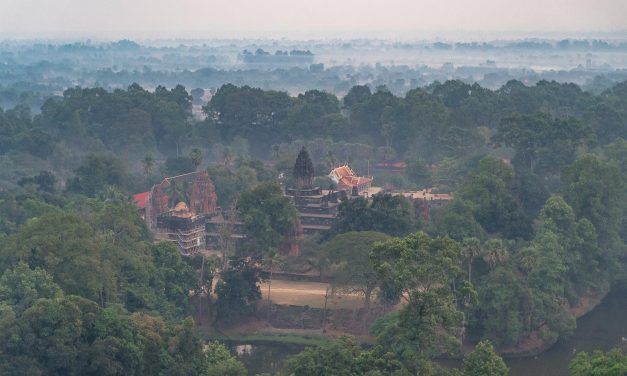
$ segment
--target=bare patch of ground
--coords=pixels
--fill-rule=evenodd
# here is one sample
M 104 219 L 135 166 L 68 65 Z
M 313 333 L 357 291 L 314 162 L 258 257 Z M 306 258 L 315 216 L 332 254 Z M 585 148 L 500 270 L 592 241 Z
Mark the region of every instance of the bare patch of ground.
M 324 308 L 325 298 L 327 291 L 330 287 L 329 283 L 317 282 L 300 282 L 284 280 L 273 280 L 271 285 L 270 300 L 276 304 L 286 305 L 307 306 L 315 308 Z M 364 303 L 364 295 L 340 293 L 332 294 L 329 290 L 329 297 L 327 303 L 327 309 L 341 309 L 339 308 L 353 309 L 363 307 Z M 264 301 L 267 300 L 268 288 L 267 282 L 260 285 Z

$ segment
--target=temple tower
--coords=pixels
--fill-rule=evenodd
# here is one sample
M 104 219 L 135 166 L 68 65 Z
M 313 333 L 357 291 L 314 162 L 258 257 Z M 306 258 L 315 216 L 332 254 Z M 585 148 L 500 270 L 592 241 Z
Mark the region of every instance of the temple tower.
M 299 153 L 294 166 L 293 173 L 295 188 L 298 189 L 309 189 L 313 188 L 314 167 L 307 150 L 304 145 Z

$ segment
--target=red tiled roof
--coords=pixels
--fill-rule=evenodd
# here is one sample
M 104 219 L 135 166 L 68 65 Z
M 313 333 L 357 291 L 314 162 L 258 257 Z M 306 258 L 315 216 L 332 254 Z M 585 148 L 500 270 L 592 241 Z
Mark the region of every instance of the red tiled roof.
M 133 195 L 133 199 L 138 209 L 142 209 L 146 207 L 148 203 L 150 195 L 149 191 L 145 192 L 144 192 Z
M 339 180 L 344 177 L 353 176 L 356 174 L 346 165 L 335 168 L 329 173 L 333 175 Z
M 351 188 L 355 186 L 360 187 L 372 183 L 372 178 L 367 177 L 363 177 L 357 176 L 355 172 L 347 165 L 343 165 L 334 169 L 330 172 L 329 177 L 340 187 L 346 187 Z
M 364 177 L 346 176 L 348 177 L 344 177 L 339 180 L 338 185 L 343 186 L 353 187 L 354 186 L 360 186 L 368 184 L 372 182 L 372 179 Z

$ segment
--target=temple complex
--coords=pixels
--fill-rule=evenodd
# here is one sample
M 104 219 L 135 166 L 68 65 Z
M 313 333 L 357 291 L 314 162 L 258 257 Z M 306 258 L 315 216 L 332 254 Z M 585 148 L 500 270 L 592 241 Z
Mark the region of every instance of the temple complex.
M 293 183 L 291 187 L 286 188 L 285 192 L 286 196 L 290 197 L 296 208 L 299 213 L 300 224 L 303 234 L 313 234 L 329 229 L 337 217 L 337 210 L 341 193 L 333 189 L 324 190 L 319 187 L 314 187 L 313 183 L 314 171 L 313 164 L 305 147 L 303 147 L 298 156 L 293 171 Z
M 154 185 L 150 191 L 133 195 L 137 208 L 157 240 L 169 240 L 176 244 L 182 254 L 187 255 L 193 254 L 205 248 L 205 224 L 211 214 L 215 211 L 217 198 L 213 184 L 206 171 L 200 171 L 166 178 L 158 184 Z
M 337 189 L 347 192 L 347 194 L 355 195 L 355 193 L 358 195 L 367 192 L 371 187 L 373 179 L 372 177 L 366 177 L 358 176 L 347 164 L 333 169 L 328 175 L 331 180 L 337 185 Z
M 176 244 L 182 255 L 191 255 L 201 251 L 230 252 L 243 246 L 247 240 L 246 227 L 233 210 L 222 210 L 216 207 L 217 198 L 213 184 L 206 170 L 166 178 L 149 191 L 140 193 L 133 196 L 138 211 L 147 224 L 157 240 L 167 240 Z M 284 191 L 285 196 L 289 197 L 298 211 L 298 219 L 291 230 L 285 234 L 278 250 L 281 254 L 295 256 L 299 254 L 299 243 L 303 236 L 320 233 L 330 229 L 337 220 L 339 204 L 343 201 L 358 197 L 369 198 L 383 189 L 372 186 L 372 177 L 360 177 L 346 164 L 333 169 L 328 175 L 336 185 L 324 189 L 314 185 L 314 167 L 307 150 L 304 146 L 300 151 L 294 165 L 292 177 Z M 430 188 L 420 191 L 402 192 L 393 194 L 401 195 L 411 200 L 419 213 L 428 220 L 430 208 L 443 205 L 452 199 L 451 195 L 434 193 Z

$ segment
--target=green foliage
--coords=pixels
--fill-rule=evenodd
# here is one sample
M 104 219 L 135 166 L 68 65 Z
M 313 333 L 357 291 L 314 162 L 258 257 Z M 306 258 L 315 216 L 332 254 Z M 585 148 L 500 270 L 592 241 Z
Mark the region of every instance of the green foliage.
M 592 355 L 585 352 L 578 352 L 577 354 L 571 362 L 569 368 L 572 376 L 591 376 L 595 375 L 612 376 L 617 376 L 627 374 L 627 355 L 619 349 L 617 348 L 604 353 L 600 351 L 595 351 Z
M 586 218 L 576 221 L 574 210 L 559 196 L 553 196 L 547 202 L 540 214 L 542 225 L 538 232 L 538 236 L 545 236 L 555 234 L 555 240 L 561 246 L 562 252 L 559 256 L 568 269 L 568 276 L 571 288 L 581 291 L 595 287 L 604 280 L 608 269 L 614 262 L 600 251 L 598 244 L 596 231 L 593 225 Z M 552 248 L 559 248 L 557 244 Z
M 144 224 L 132 208 L 117 204 L 81 207 L 84 214 L 83 219 L 70 211 L 46 214 L 31 220 L 23 226 L 0 247 L 0 265 L 5 267 L 23 262 L 39 273 L 46 271 L 66 294 L 75 294 L 97 302 L 102 306 L 124 302 L 127 309 L 134 311 L 141 310 L 161 313 L 171 318 L 184 314 L 188 308 L 187 296 L 190 289 L 196 285 L 193 271 L 181 259 L 177 249 L 172 244 L 164 243 L 148 246 L 144 243 L 149 237 Z
M 457 347 L 454 331 L 461 326 L 462 316 L 455 303 L 457 291 L 452 289 L 453 282 L 460 279 L 464 273 L 461 268 L 463 256 L 459 244 L 448 238 L 431 238 L 422 232 L 400 239 L 393 239 L 387 242 L 376 244 L 371 254 L 374 267 L 382 280 L 381 285 L 384 297 L 395 297 L 407 301 L 394 320 L 380 328 L 376 333 L 380 341 L 393 348 L 404 348 L 404 352 L 417 352 L 422 356 L 434 356 L 444 348 L 453 349 Z
M 177 248 L 169 242 L 149 245 L 150 235 L 133 207 L 77 197 L 64 207 L 38 215 L 17 226 L 15 234 L 5 237 L 0 244 L 0 270 L 4 271 L 0 279 L 0 373 L 10 375 L 33 374 L 63 375 L 68 374 L 98 375 L 102 374 L 245 375 L 243 365 L 230 356 L 225 348 L 213 343 L 206 353 L 194 335 L 194 324 L 190 319 L 178 324 L 138 312 L 151 312 L 172 320 L 181 317 L 188 311 L 188 292 L 197 287 L 197 279 L 191 267 L 182 260 Z M 137 312 L 129 316 L 126 310 Z
M 352 231 L 375 231 L 384 233 L 394 236 L 400 236 L 405 235 L 414 230 L 414 220 L 413 209 L 405 198 L 401 196 L 393 196 L 390 194 L 378 194 L 373 196 L 370 201 L 360 197 L 342 202 L 339 207 L 338 221 L 333 226 L 329 232 L 329 236 Z
M 127 188 L 130 184 L 129 180 L 130 178 L 125 164 L 119 159 L 113 156 L 105 155 L 96 155 L 92 154 L 87 156 L 80 167 L 75 170 L 75 177 L 67 181 L 67 189 L 72 192 L 85 194 L 92 197 L 103 191 L 108 187 Z
M 18 181 L 18 185 L 22 186 L 31 185 L 31 184 L 36 185 L 38 191 L 50 193 L 55 193 L 56 178 L 52 172 L 48 171 L 41 171 L 38 175 L 31 177 L 27 178 L 23 178 Z
M 54 213 L 45 215 L 28 222 L 14 238 L 14 246 L 3 250 L 4 256 L 11 260 L 27 262 L 31 267 L 42 267 L 52 274 L 57 282 L 65 292 L 80 295 L 98 301 L 102 301 L 114 291 L 114 274 L 110 263 L 104 260 L 105 249 L 99 241 L 93 229 L 76 215 L 64 213 Z M 90 273 L 83 272 L 90 269 Z
M 496 353 L 492 345 L 489 341 L 480 341 L 476 346 L 474 351 L 464 356 L 463 365 L 463 376 L 504 376 L 508 375 L 509 370 L 502 358 Z
M 59 206 L 64 205 L 64 199 L 58 196 L 47 195 L 29 194 L 0 193 L 0 226 L 0 233 L 9 234 L 16 232 L 21 225 L 31 218 L 52 212 L 56 212 L 60 210 Z
M 496 144 L 514 147 L 516 153 L 513 162 L 520 170 L 528 169 L 532 171 L 543 171 L 556 173 L 574 161 L 578 148 L 590 143 L 593 137 L 590 127 L 572 117 L 566 120 L 554 118 L 544 112 L 527 115 L 515 114 L 502 120 L 493 139 Z
M 286 123 L 292 106 L 295 100 L 286 93 L 274 91 L 265 92 L 260 89 L 252 88 L 248 86 L 238 87 L 231 84 L 226 84 L 219 88 L 208 104 L 203 109 L 209 116 L 217 119 L 218 128 L 223 139 L 231 141 L 236 135 L 249 139 L 256 139 L 260 145 L 270 145 L 272 141 L 276 141 L 281 131 L 286 128 Z
M 333 285 L 339 287 L 350 293 L 359 293 L 364 295 L 365 299 L 365 306 L 369 307 L 371 296 L 378 283 L 378 277 L 374 269 L 369 256 L 375 244 L 389 239 L 388 235 L 378 232 L 369 231 L 365 232 L 350 232 L 338 235 L 324 245 L 321 251 L 321 255 L 327 268 L 326 274 L 333 277 Z
M 236 197 L 240 191 L 252 188 L 252 185 L 257 183 L 256 178 L 243 173 L 238 174 L 230 171 L 227 167 L 215 165 L 207 168 L 208 173 L 211 178 L 216 190 L 216 194 L 218 198 L 218 203 L 224 207 L 227 207 Z M 242 178 L 248 175 L 248 179 Z
M 211 376 L 244 376 L 248 374 L 242 363 L 239 362 L 236 358 L 232 356 L 228 348 L 227 348 L 222 344 L 218 342 L 210 342 L 204 350 L 206 361 L 209 365 L 206 375 Z
M 425 160 L 419 157 L 414 158 L 406 160 L 407 166 L 406 173 L 409 178 L 416 184 L 420 187 L 428 187 L 431 179 L 431 172 Z
M 131 84 L 128 89 L 108 92 L 100 88 L 89 89 L 71 88 L 65 91 L 62 98 L 52 98 L 46 101 L 42 107 L 42 116 L 40 120 L 43 126 L 54 131 L 60 138 L 74 140 L 79 138 L 100 140 L 110 150 L 115 152 L 133 149 L 142 153 L 155 147 L 167 154 L 174 154 L 181 138 L 189 128 L 187 119 L 191 112 L 191 98 L 181 85 L 169 90 L 159 85 L 152 94 L 136 84 Z
M 566 309 L 578 303 L 582 294 L 602 292 L 624 268 L 625 212 L 625 155 L 626 83 L 617 84 L 599 95 L 588 94 L 575 85 L 541 81 L 533 87 L 512 80 L 496 92 L 456 80 L 409 91 L 403 98 L 384 88 L 350 87 L 342 103 L 332 94 L 312 89 L 294 98 L 283 92 L 223 85 L 204 109 L 209 118 L 199 122 L 191 119 L 191 98 L 182 86 L 148 92 L 135 83 L 125 90 L 71 88 L 46 102 L 35 118 L 24 105 L 0 113 L 0 374 L 242 374 L 242 368 L 221 345 L 211 344 L 204 353 L 193 335 L 193 322 L 166 323 L 148 313 L 175 320 L 189 311 L 188 295 L 200 285 L 210 286 L 209 276 L 202 282 L 172 244 L 151 244 L 151 235 L 128 201 L 127 192 L 146 188 L 135 185 L 150 180 L 156 160 L 166 159 L 165 172 L 170 175 L 191 171 L 202 165 L 202 150 L 211 150 L 221 165 L 208 168 L 223 208 L 237 200 L 236 210 L 246 224 L 252 250 L 270 253 L 293 226 L 296 213 L 277 185 L 265 183 L 291 168 L 297 152 L 305 143 L 316 165 L 324 170 L 342 160 L 356 164 L 363 172 L 367 160 L 407 160 L 406 174 L 384 180 L 404 187 L 433 184 L 454 194 L 454 201 L 433 213 L 430 233 L 452 237 L 432 239 L 420 234 L 371 246 L 385 235 L 350 231 L 376 231 L 401 237 L 417 229 L 411 205 L 404 198 L 385 195 L 347 201 L 340 208 L 340 220 L 327 235 L 334 240 L 322 245 L 338 285 L 370 291 L 378 284 L 378 296 L 387 303 L 408 300 L 399 312 L 385 317 L 373 328 L 379 343 L 368 352 L 348 342 L 303 354 L 303 373 L 368 374 L 439 373 L 429 360 L 434 354 L 457 347 L 462 321 L 473 336 L 492 338 L 497 345 L 515 345 L 532 335 L 549 342 L 572 331 L 576 322 Z M 252 313 L 260 295 L 258 285 L 261 274 L 255 262 L 241 260 L 223 273 L 217 289 L 221 321 Z M 494 145 L 513 148 L 512 168 L 495 157 L 484 158 L 490 134 Z M 580 356 L 576 366 L 588 372 L 598 365 L 603 371 L 614 356 Z M 467 360 L 468 367 L 499 364 L 484 345 Z M 276 171 L 267 170 L 261 161 L 241 157 L 250 153 L 264 159 L 272 144 Z M 55 177 L 67 178 L 67 191 L 78 195 L 54 196 Z M 508 158 L 512 149 L 498 147 L 493 153 Z M 142 168 L 146 179 L 136 179 L 129 171 Z M 184 187 L 178 188 L 177 200 L 187 200 Z M 303 164 L 307 177 L 314 164 Z M 181 150 L 191 150 L 190 156 L 180 157 Z
M 40 158 L 47 158 L 54 152 L 54 143 L 50 133 L 33 123 L 31 115 L 30 107 L 23 105 L 19 105 L 14 108 L 4 112 L 0 107 L 0 156 L 10 152 L 26 152 L 31 154 Z
M 288 198 L 283 195 L 281 188 L 277 183 L 266 182 L 260 184 L 251 190 L 240 194 L 237 201 L 237 210 L 239 216 L 246 226 L 247 235 L 254 241 L 255 252 L 265 252 L 272 248 L 276 248 L 282 239 L 293 227 L 297 218 L 297 213 L 295 207 Z
M 540 210 L 550 195 L 549 191 L 544 180 L 540 175 L 534 174 L 529 171 L 523 170 L 518 170 L 510 186 L 510 190 L 512 194 L 519 203 L 525 215 L 529 218 L 536 218 Z
M 195 148 L 190 151 L 189 155 L 188 155 L 193 164 L 195 168 L 196 169 L 202 162 L 203 158 L 202 151 L 197 148 Z
M 484 238 L 485 232 L 479 223 L 475 218 L 473 214 L 472 208 L 469 203 L 460 198 L 455 198 L 454 200 L 436 213 L 433 221 L 435 225 L 436 232 L 441 235 L 447 235 L 453 239 L 460 241 L 465 238 L 471 237 Z
M 194 161 L 191 157 L 184 156 L 182 157 L 171 157 L 166 159 L 165 168 L 165 172 L 164 170 L 166 176 L 176 176 L 192 172 L 196 169 L 196 165 Z
M 469 175 L 459 191 L 459 196 L 470 204 L 475 218 L 487 233 L 499 233 L 508 238 L 515 238 L 519 237 L 526 238 L 530 236 L 532 231 L 530 220 L 525 214 L 510 190 L 510 184 L 514 176 L 514 170 L 502 162 L 492 157 L 486 157 L 480 161 L 478 168 Z
M 598 232 L 600 245 L 611 251 L 617 251 L 618 247 L 620 229 L 625 211 L 625 178 L 618 167 L 613 162 L 607 162 L 596 156 L 588 154 L 581 157 L 564 171 L 563 176 L 564 185 L 563 190 L 565 200 L 571 205 L 577 217 L 588 219 L 594 226 Z
M 601 269 L 596 269 L 604 263 L 598 250 L 594 228 L 585 218 L 577 222 L 572 208 L 558 195 L 549 199 L 540 214 L 541 224 L 534 239 L 525 247 L 517 251 L 512 258 L 497 263 L 493 246 L 487 247 L 483 259 L 493 268 L 481 281 L 478 288 L 480 304 L 477 309 L 481 318 L 479 325 L 499 344 L 516 344 L 522 338 L 534 332 L 542 332 L 546 339 L 553 340 L 558 336 L 570 334 L 575 326 L 575 318 L 565 309 L 571 301 L 578 305 L 578 295 L 602 287 L 605 275 Z
M 382 353 L 380 348 L 368 351 L 363 350 L 355 340 L 349 337 L 342 337 L 337 340 L 315 348 L 308 348 L 299 354 L 288 359 L 285 369 L 286 374 L 310 376 L 319 375 L 356 376 L 365 375 L 374 376 L 385 375 L 411 375 L 391 353 Z
M 35 300 L 42 298 L 56 298 L 61 296 L 62 292 L 60 288 L 53 280 L 52 276 L 44 270 L 40 268 L 30 269 L 27 264 L 21 262 L 15 268 L 6 270 L 0 279 L 0 301 L 13 307 L 14 311 L 19 314 L 32 305 Z
M 479 309 L 482 314 L 480 321 L 475 324 L 481 326 L 484 333 L 494 339 L 497 344 L 516 344 L 529 330 L 531 299 L 531 293 L 520 277 L 510 269 L 505 267 L 497 267 L 478 285 L 479 303 Z
M 217 296 L 216 304 L 218 312 L 218 319 L 223 322 L 230 323 L 234 322 L 238 318 L 248 316 L 256 311 L 256 302 L 261 299 L 261 294 L 259 283 L 262 278 L 261 269 L 259 264 L 250 258 L 244 259 L 233 259 L 229 260 L 230 269 L 226 270 L 221 273 L 221 278 L 217 283 L 215 289 Z
M 153 309 L 161 306 L 160 311 L 178 316 L 190 311 L 188 299 L 189 291 L 197 282 L 196 277 L 192 269 L 187 263 L 182 260 L 178 248 L 170 242 L 161 242 L 150 247 L 154 268 L 150 273 L 149 290 L 148 301 Z M 131 306 L 127 303 L 128 309 L 141 309 L 144 304 L 141 304 L 136 307 Z M 142 296 L 134 295 L 135 299 L 143 300 L 147 298 L 143 293 Z M 143 288 L 133 292 L 142 293 Z M 153 294 L 156 292 L 161 292 L 161 294 Z
M 193 335 L 193 321 L 189 319 L 177 324 L 168 324 L 159 318 L 138 314 L 130 316 L 115 307 L 101 308 L 94 302 L 75 296 L 68 296 L 51 299 L 42 298 L 35 301 L 21 314 L 3 322 L 0 328 L 0 338 L 11 338 L 0 343 L 0 373 L 8 375 L 33 374 L 65 375 L 70 374 L 92 375 L 113 374 L 141 375 L 152 374 L 187 375 L 244 375 L 243 366 L 232 357 L 224 347 L 216 343 L 211 344 L 206 352 L 202 350 L 201 344 Z M 0 315 L 6 319 L 6 310 L 0 306 Z

